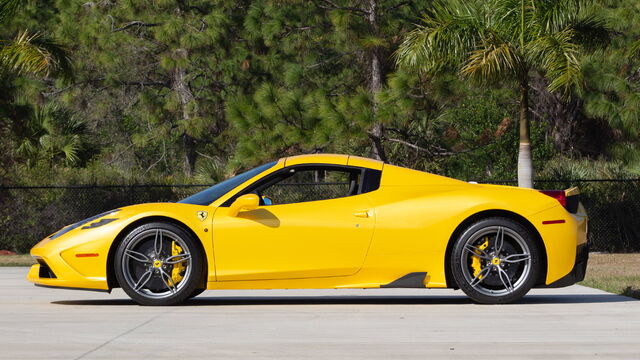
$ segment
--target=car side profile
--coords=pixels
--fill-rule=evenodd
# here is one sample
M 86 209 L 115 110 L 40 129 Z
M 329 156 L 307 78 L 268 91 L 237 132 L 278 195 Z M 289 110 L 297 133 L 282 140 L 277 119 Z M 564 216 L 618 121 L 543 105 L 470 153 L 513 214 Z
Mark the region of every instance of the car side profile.
M 231 178 L 178 202 L 131 205 L 103 213 L 68 226 L 42 240 L 30 252 L 37 262 L 26 277 L 36 285 L 105 291 L 120 287 L 136 302 L 143 305 L 176 305 L 207 290 L 226 289 L 410 288 L 459 288 L 478 303 L 507 303 L 522 298 L 532 287 L 558 287 L 570 285 L 584 278 L 587 261 L 587 216 L 574 190 L 541 192 L 531 189 L 470 183 L 355 156 L 328 154 L 290 156 L 263 165 Z

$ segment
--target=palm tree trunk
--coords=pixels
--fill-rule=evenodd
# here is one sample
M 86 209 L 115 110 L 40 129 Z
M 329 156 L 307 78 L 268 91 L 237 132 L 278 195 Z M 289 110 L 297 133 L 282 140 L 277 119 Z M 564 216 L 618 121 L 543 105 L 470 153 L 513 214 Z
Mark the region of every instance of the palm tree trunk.
M 529 85 L 527 79 L 521 82 L 519 90 L 520 92 L 520 97 L 519 132 L 519 143 L 518 166 L 518 187 L 533 188 L 533 180 L 534 172 L 531 153 L 530 126 L 529 113 L 529 93 L 528 95 Z

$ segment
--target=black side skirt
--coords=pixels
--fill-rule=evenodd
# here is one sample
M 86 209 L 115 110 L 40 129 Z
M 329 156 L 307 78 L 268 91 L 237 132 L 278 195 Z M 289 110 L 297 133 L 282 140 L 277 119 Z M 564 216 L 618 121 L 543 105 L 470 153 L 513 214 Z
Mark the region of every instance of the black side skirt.
M 38 284 L 33 284 L 38 287 L 49 288 L 57 289 L 72 290 L 92 291 L 95 292 L 102 292 L 111 293 L 111 290 L 96 289 L 84 288 L 67 287 Z
M 388 284 L 382 285 L 381 284 L 380 288 L 425 288 L 424 281 L 427 274 L 426 272 L 414 272 L 405 275 Z

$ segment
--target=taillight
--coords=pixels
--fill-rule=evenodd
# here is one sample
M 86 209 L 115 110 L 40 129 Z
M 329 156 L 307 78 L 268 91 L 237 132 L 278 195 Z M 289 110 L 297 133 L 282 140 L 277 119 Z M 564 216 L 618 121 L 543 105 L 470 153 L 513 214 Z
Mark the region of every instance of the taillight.
M 563 207 L 567 208 L 567 198 L 564 190 L 540 190 L 540 192 L 557 200 Z

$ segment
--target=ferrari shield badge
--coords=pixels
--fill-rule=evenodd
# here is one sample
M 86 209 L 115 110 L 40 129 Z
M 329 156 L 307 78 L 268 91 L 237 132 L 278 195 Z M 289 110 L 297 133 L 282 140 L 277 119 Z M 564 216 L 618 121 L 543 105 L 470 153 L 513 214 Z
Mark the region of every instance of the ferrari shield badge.
M 208 216 L 208 212 L 206 211 L 198 211 L 197 214 L 197 216 L 200 221 L 204 221 L 207 217 Z

